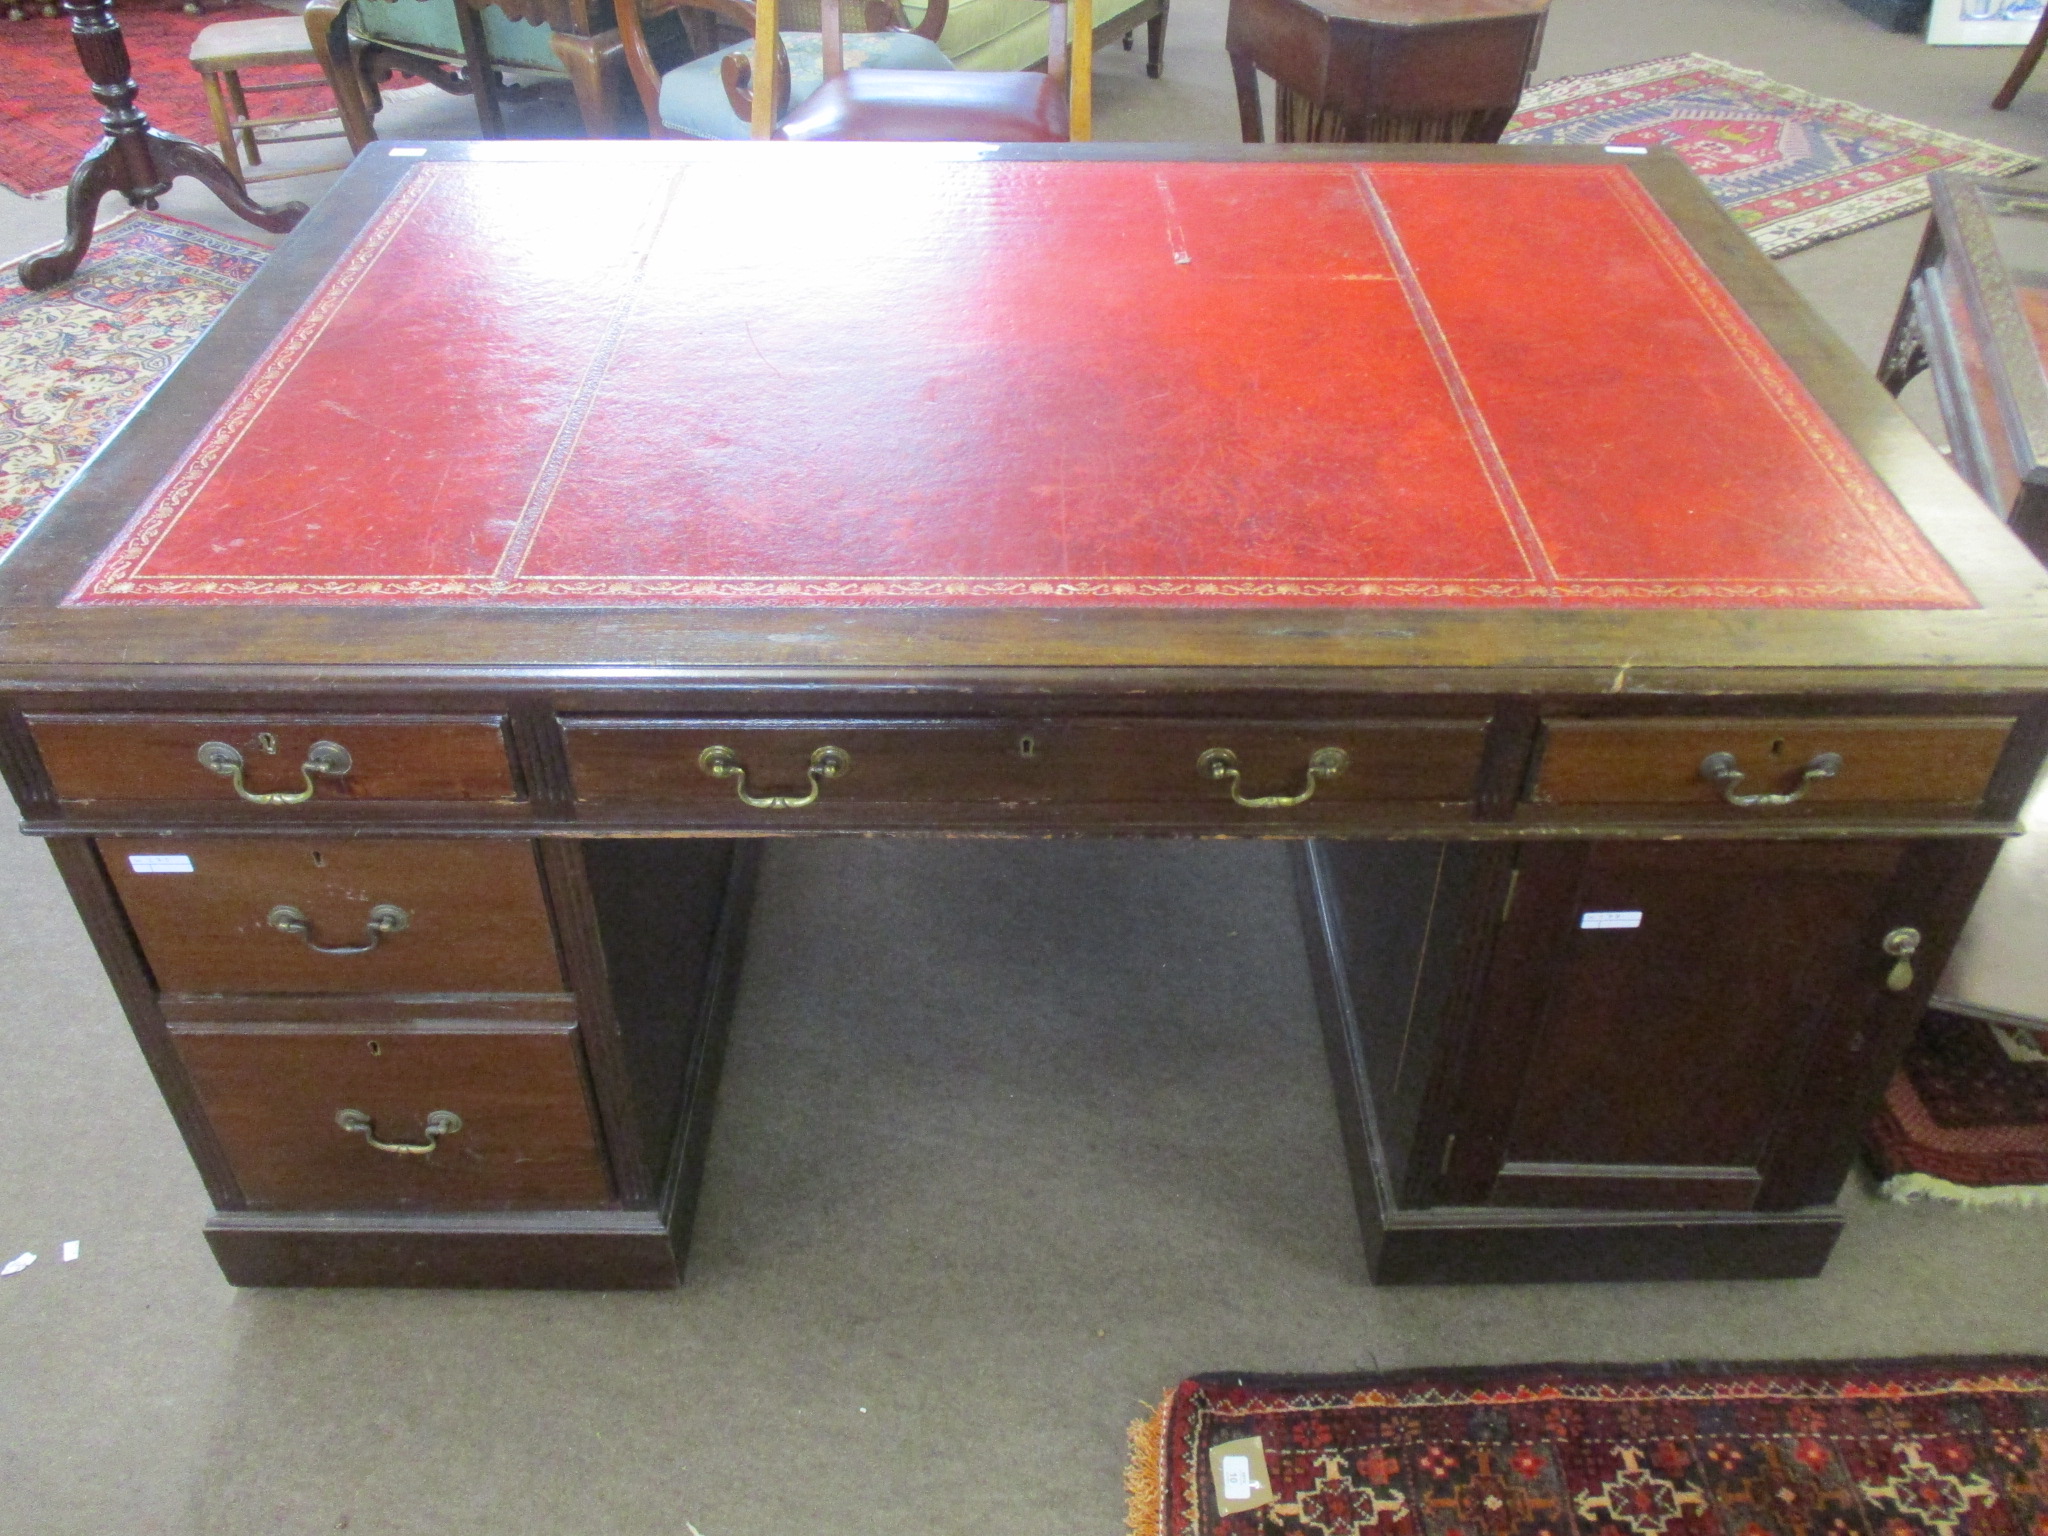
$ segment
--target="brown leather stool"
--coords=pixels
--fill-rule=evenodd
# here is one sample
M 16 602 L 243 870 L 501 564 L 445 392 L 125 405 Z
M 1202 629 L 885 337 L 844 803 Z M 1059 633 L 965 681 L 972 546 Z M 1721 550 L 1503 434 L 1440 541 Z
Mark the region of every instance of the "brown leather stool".
M 1496 142 L 1508 124 L 1537 60 L 1549 0 L 1230 0 L 1226 42 L 1236 80 L 1244 141 L 1262 143 L 1264 134 L 1256 75 L 1263 71 L 1276 83 L 1276 132 L 1279 142 Z
M 296 15 L 269 18 L 219 22 L 203 28 L 194 39 L 188 58 L 201 75 L 224 162 L 242 185 L 336 170 L 348 164 L 347 158 L 314 166 L 252 175 L 245 172 L 243 158 L 251 165 L 261 164 L 260 142 L 275 145 L 344 137 L 339 110 L 324 75 L 244 86 L 238 75 L 243 68 L 318 66 L 303 20 Z M 248 94 L 317 89 L 325 94 L 330 104 L 317 111 L 270 117 L 250 117 Z M 299 134 L 259 142 L 257 129 L 320 122 L 334 122 L 335 131 Z

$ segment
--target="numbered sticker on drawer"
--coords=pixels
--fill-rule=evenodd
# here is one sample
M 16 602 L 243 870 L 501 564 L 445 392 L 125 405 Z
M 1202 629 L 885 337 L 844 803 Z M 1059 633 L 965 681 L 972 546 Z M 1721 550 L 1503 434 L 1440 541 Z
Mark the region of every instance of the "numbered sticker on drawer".
M 180 853 L 136 853 L 128 855 L 128 863 L 132 871 L 139 874 L 188 874 L 195 871 L 191 855 Z
M 1644 913 L 1639 910 L 1598 910 L 1581 912 L 1579 925 L 1582 930 L 1622 930 L 1641 928 Z

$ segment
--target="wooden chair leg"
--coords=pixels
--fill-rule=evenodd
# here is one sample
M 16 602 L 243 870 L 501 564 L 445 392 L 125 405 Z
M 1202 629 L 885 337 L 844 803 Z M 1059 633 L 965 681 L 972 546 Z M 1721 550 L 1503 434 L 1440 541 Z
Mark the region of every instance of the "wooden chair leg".
M 626 136 L 620 117 L 623 93 L 619 89 L 619 76 L 625 72 L 625 53 L 617 31 L 611 31 L 590 39 L 556 32 L 550 35 L 551 48 L 571 81 L 587 138 L 613 138 Z
M 1264 142 L 1264 131 L 1255 64 L 1250 53 L 1234 53 L 1229 54 L 1239 104 L 1242 138 L 1244 143 L 1255 144 Z
M 201 76 L 209 110 L 220 147 L 222 160 L 238 184 L 243 184 L 243 169 L 237 150 L 228 103 L 223 92 L 219 75 L 211 70 L 202 70 Z
M 1159 10 L 1147 21 L 1147 54 L 1146 73 L 1149 78 L 1158 79 L 1163 74 L 1164 53 L 1170 0 L 1160 0 Z
M 2030 77 L 2048 46 L 2048 11 L 2044 13 L 2030 40 L 2024 49 L 2013 71 L 1991 103 L 1994 110 L 2007 109 Z
M 352 155 L 377 138 L 373 124 L 374 108 L 370 94 L 365 90 L 359 61 L 348 43 L 343 5 L 330 0 L 314 0 L 303 13 L 311 46 L 337 104 Z
M 251 115 L 237 70 L 223 71 L 227 93 L 237 119 L 246 121 Z M 253 128 L 243 128 L 240 134 L 246 160 L 251 165 L 261 164 L 259 144 Z
M 496 75 L 483 34 L 483 24 L 478 0 L 455 0 L 454 7 L 465 55 L 465 72 L 470 80 L 482 137 L 493 139 L 504 138 L 502 111 L 496 89 Z

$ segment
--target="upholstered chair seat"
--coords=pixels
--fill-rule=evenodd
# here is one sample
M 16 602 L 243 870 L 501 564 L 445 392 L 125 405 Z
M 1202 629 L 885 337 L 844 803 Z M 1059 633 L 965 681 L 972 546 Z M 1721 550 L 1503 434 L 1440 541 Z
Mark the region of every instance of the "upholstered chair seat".
M 735 55 L 751 61 L 754 43 L 749 39 L 667 71 L 661 78 L 658 113 L 664 126 L 675 132 L 701 139 L 746 139 L 749 135 L 749 121 L 735 111 L 723 84 L 721 70 L 726 57 Z M 937 43 L 908 30 L 844 34 L 844 58 L 850 76 L 878 71 L 890 73 L 953 71 L 954 65 Z M 791 110 L 805 104 L 824 82 L 821 34 L 793 32 L 782 36 L 789 62 Z
M 1040 73 L 962 71 L 940 75 L 871 68 L 850 70 L 825 84 L 787 114 L 778 133 L 786 139 L 1031 142 L 1060 142 L 1068 138 L 1069 108 L 1066 82 Z

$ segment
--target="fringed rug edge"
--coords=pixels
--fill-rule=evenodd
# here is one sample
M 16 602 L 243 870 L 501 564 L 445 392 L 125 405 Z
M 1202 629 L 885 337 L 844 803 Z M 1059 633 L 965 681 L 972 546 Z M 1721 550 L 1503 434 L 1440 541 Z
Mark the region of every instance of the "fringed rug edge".
M 1907 1172 L 1890 1176 L 1881 1182 L 1877 1191 L 1885 1200 L 1904 1205 L 1931 1204 L 1980 1209 L 2048 1209 L 2048 1185 L 2014 1185 L 1968 1186 L 1922 1172 Z
M 1125 1472 L 1127 1536 L 1164 1536 L 1166 1477 L 1164 1462 L 1166 1440 L 1172 1409 L 1180 1387 L 1169 1390 L 1151 1414 L 1127 1427 L 1130 1455 Z

